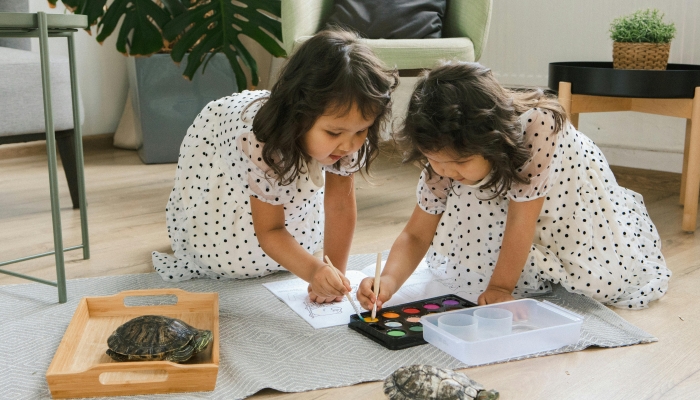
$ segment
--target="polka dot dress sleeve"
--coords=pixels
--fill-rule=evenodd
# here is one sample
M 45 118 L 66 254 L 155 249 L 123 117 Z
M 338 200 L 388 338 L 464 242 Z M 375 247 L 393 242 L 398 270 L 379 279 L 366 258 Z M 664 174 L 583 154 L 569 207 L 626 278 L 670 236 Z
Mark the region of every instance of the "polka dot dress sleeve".
M 451 179 L 440 176 L 435 173 L 429 178 L 427 173 L 424 169 L 420 177 L 416 192 L 418 203 L 421 209 L 428 213 L 433 215 L 442 214 L 445 210 L 449 191 L 451 187 Z
M 344 156 L 336 163 L 331 166 L 324 167 L 325 171 L 327 171 L 337 175 L 345 176 L 349 176 L 353 174 L 359 170 L 364 164 L 364 159 L 358 162 L 359 154 L 359 150 L 358 152 Z
M 274 205 L 279 205 L 288 203 L 291 199 L 295 190 L 291 190 L 290 186 L 282 186 L 279 181 L 278 177 L 270 167 L 265 162 L 262 157 L 263 143 L 258 142 L 253 132 L 250 132 L 239 136 L 237 141 L 241 151 L 241 156 L 246 167 L 247 181 L 246 186 L 250 195 L 264 202 Z
M 511 187 L 508 194 L 513 201 L 529 201 L 545 196 L 555 182 L 562 168 L 561 146 L 560 141 L 561 132 L 554 131 L 555 121 L 551 111 L 535 108 L 528 111 L 521 116 L 521 122 L 524 128 L 523 133 L 524 143 L 531 153 L 531 157 L 518 169 L 520 175 L 529 178 L 530 182 L 525 184 L 515 182 Z

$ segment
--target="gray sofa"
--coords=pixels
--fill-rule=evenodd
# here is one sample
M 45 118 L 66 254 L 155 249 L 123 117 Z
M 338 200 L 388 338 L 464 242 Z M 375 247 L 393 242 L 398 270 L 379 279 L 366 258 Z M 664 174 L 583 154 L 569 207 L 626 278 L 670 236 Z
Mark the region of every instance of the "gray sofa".
M 19 143 L 46 139 L 40 61 L 39 53 L 30 52 L 31 44 L 29 38 L 0 38 L 0 144 Z M 78 208 L 77 173 L 73 140 L 73 122 L 69 65 L 68 58 L 51 55 L 50 60 L 52 107 L 58 150 L 65 171 L 74 209 Z M 0 12 L 28 12 L 28 0 L 0 0 Z M 65 39 L 49 39 L 50 46 L 66 45 Z

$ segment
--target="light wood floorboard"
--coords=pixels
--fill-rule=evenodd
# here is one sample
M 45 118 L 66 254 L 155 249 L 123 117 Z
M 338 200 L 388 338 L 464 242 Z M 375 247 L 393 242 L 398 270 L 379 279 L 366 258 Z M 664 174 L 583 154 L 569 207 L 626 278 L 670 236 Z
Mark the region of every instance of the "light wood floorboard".
M 682 208 L 679 204 L 680 174 L 675 174 L 615 167 L 614 171 L 620 184 L 642 194 L 663 241 L 663 252 L 674 275 L 667 295 L 643 311 L 614 310 L 626 320 L 659 338 L 657 343 L 610 349 L 590 349 L 578 352 L 468 369 L 464 372 L 487 387 L 499 390 L 504 399 L 696 399 L 700 389 L 700 314 L 695 303 L 700 280 L 700 236 L 681 231 Z M 169 242 L 165 228 L 164 211 L 174 176 L 175 164 L 143 165 L 135 152 L 111 148 L 111 135 L 85 138 L 85 151 L 91 259 L 83 260 L 79 250 L 66 253 L 66 274 L 69 279 L 99 276 L 151 272 L 150 251 L 169 251 Z M 0 260 L 7 260 L 49 250 L 53 248 L 45 148 L 43 142 L 0 147 Z M 386 149 L 376 164 L 371 184 L 358 177 L 357 184 L 358 221 L 351 252 L 355 254 L 381 251 L 389 248 L 407 220 L 415 204 L 415 185 L 419 172 L 415 167 L 402 165 Z M 290 394 L 267 390 L 257 393 L 255 399 L 384 399 L 380 381 L 348 387 Z M 71 208 L 65 179 L 60 169 L 59 177 L 65 247 L 80 244 L 79 213 Z M 56 277 L 53 257 L 45 257 L 4 267 L 14 271 L 52 280 Z M 28 283 L 24 280 L 0 274 L 0 285 Z

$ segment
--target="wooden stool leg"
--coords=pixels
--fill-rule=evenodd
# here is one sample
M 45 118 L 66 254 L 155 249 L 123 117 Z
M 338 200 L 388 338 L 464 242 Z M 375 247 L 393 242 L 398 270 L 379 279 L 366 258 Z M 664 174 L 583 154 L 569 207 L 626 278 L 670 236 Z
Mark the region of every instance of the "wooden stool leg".
M 578 130 L 578 121 L 579 113 L 572 113 L 572 103 L 571 82 L 559 82 L 558 95 L 558 100 L 559 102 L 569 115 L 569 119 L 573 126 Z
M 690 144 L 690 133 L 692 124 L 690 119 L 686 119 L 686 129 L 685 136 L 684 151 L 682 169 L 681 187 L 679 204 L 683 206 L 685 196 L 686 184 L 688 165 L 688 155 Z
M 695 232 L 697 221 L 698 199 L 700 188 L 700 87 L 696 87 L 694 96 L 690 126 L 690 136 L 687 147 L 688 154 L 687 163 L 687 170 L 685 182 L 684 205 L 684 212 L 683 216 L 682 229 L 687 232 Z

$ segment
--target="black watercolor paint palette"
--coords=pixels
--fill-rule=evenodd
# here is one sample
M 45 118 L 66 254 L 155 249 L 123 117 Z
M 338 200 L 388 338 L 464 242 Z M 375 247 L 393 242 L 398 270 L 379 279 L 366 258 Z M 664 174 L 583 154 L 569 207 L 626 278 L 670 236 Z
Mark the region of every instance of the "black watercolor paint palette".
M 397 350 L 428 343 L 423 338 L 423 328 L 419 318 L 424 315 L 467 308 L 477 306 L 474 303 L 455 295 L 444 295 L 423 300 L 387 307 L 377 311 L 376 322 L 364 322 L 364 318 L 371 319 L 371 311 L 352 315 L 348 327 L 364 335 L 391 350 Z

